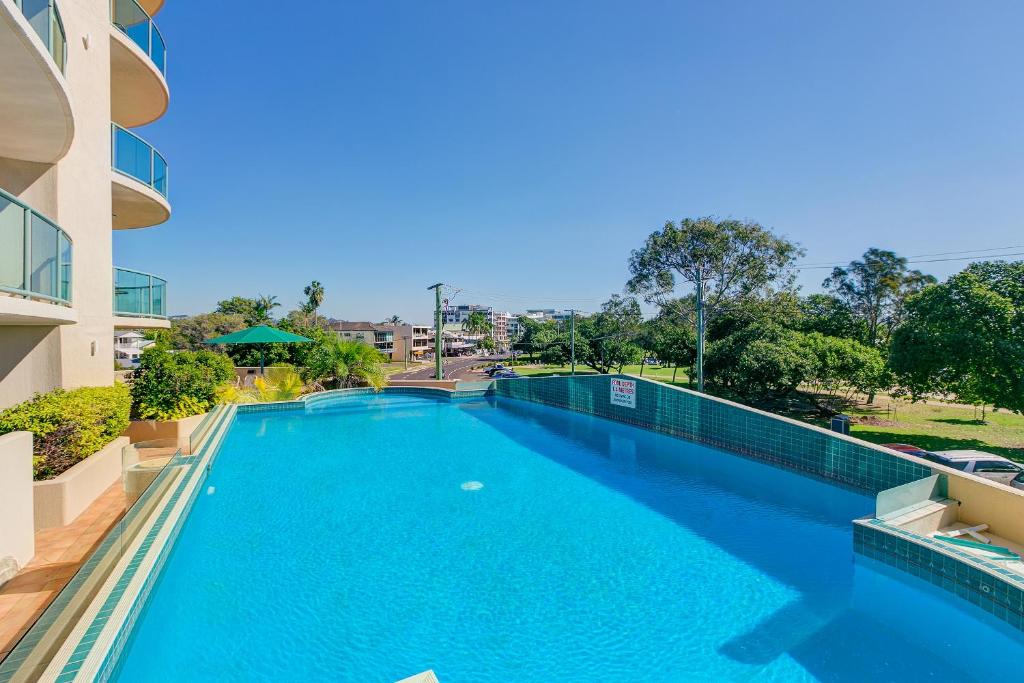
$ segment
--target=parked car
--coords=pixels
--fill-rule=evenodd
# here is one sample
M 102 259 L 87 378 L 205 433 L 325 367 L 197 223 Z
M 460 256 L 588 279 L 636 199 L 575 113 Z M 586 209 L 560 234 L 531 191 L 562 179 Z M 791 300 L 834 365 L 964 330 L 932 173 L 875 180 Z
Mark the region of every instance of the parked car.
M 948 450 L 929 453 L 923 457 L 928 460 L 1015 488 L 1024 489 L 1024 467 L 1002 456 L 975 450 Z
M 491 375 L 492 379 L 505 379 L 518 378 L 522 376 L 517 373 L 510 370 L 506 370 L 504 371 L 496 372 Z
M 910 444 L 896 443 L 888 443 L 886 444 L 882 444 L 882 446 L 904 453 L 927 459 L 931 454 L 929 451 Z
M 496 364 L 484 369 L 483 372 L 489 376 L 493 376 L 495 373 L 509 371 L 503 364 Z

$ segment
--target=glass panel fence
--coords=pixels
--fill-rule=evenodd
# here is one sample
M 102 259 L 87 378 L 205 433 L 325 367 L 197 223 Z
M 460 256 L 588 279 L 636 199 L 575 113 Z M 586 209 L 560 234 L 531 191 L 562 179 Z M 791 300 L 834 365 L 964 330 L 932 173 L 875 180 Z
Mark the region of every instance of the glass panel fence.
M 70 238 L 57 226 L 10 195 L 0 190 L 0 291 L 21 296 L 67 304 L 71 302 L 72 246 Z
M 31 26 L 46 46 L 59 70 L 63 73 L 66 61 L 66 38 L 64 29 L 55 0 L 15 0 L 15 5 L 19 7 Z
M 142 50 L 147 54 L 161 73 L 165 75 L 166 65 L 166 48 L 162 37 L 155 24 L 150 17 L 135 0 L 113 0 L 111 7 L 112 21 L 116 28 L 126 35 Z
M 112 123 L 112 165 L 115 170 L 136 179 L 153 188 L 163 196 L 167 197 L 168 168 L 165 160 L 151 145 L 133 133 Z
M 148 274 L 121 268 L 114 268 L 114 313 L 118 315 L 141 317 L 166 317 L 166 280 Z
M 159 502 L 185 474 L 191 459 L 183 455 L 175 440 L 137 443 L 125 447 L 122 453 L 122 479 L 127 512 L 113 527 L 27 632 L 0 663 L 0 681 L 39 681 L 48 663 L 57 652 L 117 564 L 130 552 L 134 552 Z

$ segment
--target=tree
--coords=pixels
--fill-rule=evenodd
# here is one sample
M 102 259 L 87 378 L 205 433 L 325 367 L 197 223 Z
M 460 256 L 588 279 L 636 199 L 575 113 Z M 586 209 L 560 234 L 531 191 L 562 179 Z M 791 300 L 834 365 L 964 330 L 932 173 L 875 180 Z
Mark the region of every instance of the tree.
M 803 343 L 814 359 L 807 376 L 803 381 L 810 391 L 811 398 L 824 413 L 831 414 L 838 410 L 841 404 L 850 401 L 856 393 L 873 393 L 883 386 L 886 368 L 884 358 L 877 348 L 865 345 L 853 339 L 825 335 L 817 332 L 803 334 Z
M 628 292 L 642 294 L 647 302 L 662 305 L 673 299 L 679 282 L 693 286 L 694 310 L 694 323 L 696 327 L 696 370 L 698 391 L 704 391 L 703 361 L 705 342 L 705 326 L 731 302 L 763 292 L 777 284 L 792 281 L 791 267 L 796 257 L 803 253 L 796 245 L 775 235 L 769 230 L 754 222 L 731 220 L 716 220 L 713 216 L 695 219 L 685 218 L 678 224 L 668 221 L 662 230 L 652 233 L 641 248 L 632 252 L 629 266 L 632 276 L 627 285 Z
M 246 325 L 252 326 L 257 316 L 257 302 L 255 299 L 238 296 L 234 296 L 229 299 L 223 300 L 218 302 L 215 312 L 227 315 L 237 315 L 242 317 Z
M 749 402 L 760 403 L 779 399 L 793 393 L 810 373 L 816 361 L 805 343 L 805 334 L 786 328 L 777 322 L 758 320 L 709 345 L 707 368 L 708 382 Z
M 864 321 L 856 316 L 848 304 L 838 297 L 827 294 L 813 294 L 801 299 L 799 303 L 800 315 L 798 326 L 800 330 L 808 333 L 817 332 L 828 336 L 864 340 L 866 336 Z
M 871 347 L 887 342 L 890 331 L 897 325 L 903 314 L 903 302 L 911 295 L 936 282 L 935 278 L 920 271 L 907 269 L 907 261 L 893 252 L 870 247 L 864 254 L 861 260 L 852 261 L 846 268 L 836 267 L 822 285 L 844 303 L 863 324 L 863 336 L 858 339 Z
M 405 324 L 403 320 L 399 315 L 392 315 L 387 319 L 381 322 L 382 325 L 390 325 L 397 326 Z
M 930 393 L 955 394 L 961 401 L 993 405 L 1024 412 L 1024 303 L 1024 262 L 1015 264 L 974 264 L 941 284 L 929 287 L 908 300 L 906 320 L 893 334 L 889 357 L 889 364 L 901 389 L 915 401 Z
M 218 390 L 235 377 L 234 366 L 225 355 L 207 350 L 172 352 L 155 345 L 145 349 L 141 355 L 139 369 L 135 371 L 131 386 L 133 402 L 132 415 L 137 419 L 173 420 L 205 412 L 215 405 Z
M 643 351 L 637 343 L 640 333 L 643 319 L 639 304 L 634 298 L 613 295 L 610 300 L 604 303 L 600 312 L 580 319 L 576 326 L 576 340 L 577 360 L 601 373 L 608 373 L 615 367 L 620 373 L 624 365 L 642 361 Z
M 480 311 L 472 311 L 462 323 L 462 330 L 469 335 L 486 335 L 490 333 L 492 326 L 488 319 L 486 314 Z
M 688 317 L 682 313 L 689 300 L 682 300 L 662 309 L 658 316 L 644 323 L 639 343 L 663 364 L 671 364 L 673 368 L 672 382 L 676 382 L 676 375 L 679 367 L 691 368 L 696 360 L 696 343 L 694 330 L 688 321 Z M 641 366 L 641 376 L 644 371 Z
M 277 296 L 267 296 L 260 294 L 255 301 L 254 318 L 250 324 L 257 325 L 273 323 L 272 312 L 275 307 L 281 307 L 280 303 L 276 301 Z
M 202 343 L 207 339 L 232 333 L 246 328 L 247 324 L 243 316 L 235 313 L 227 314 L 220 312 L 214 312 L 171 321 L 168 344 L 174 349 L 196 351 L 209 348 Z
M 313 318 L 313 325 L 317 327 L 318 319 L 318 308 L 322 305 L 325 294 L 324 286 L 318 281 L 314 280 L 307 286 L 303 290 L 307 298 L 304 308 L 312 314 Z
M 332 384 L 339 388 L 358 386 L 364 384 L 378 390 L 387 384 L 387 377 L 382 366 L 386 361 L 385 357 L 372 346 L 360 341 L 342 340 L 336 335 L 321 331 L 314 338 L 314 342 L 306 355 L 303 379 L 308 382 Z

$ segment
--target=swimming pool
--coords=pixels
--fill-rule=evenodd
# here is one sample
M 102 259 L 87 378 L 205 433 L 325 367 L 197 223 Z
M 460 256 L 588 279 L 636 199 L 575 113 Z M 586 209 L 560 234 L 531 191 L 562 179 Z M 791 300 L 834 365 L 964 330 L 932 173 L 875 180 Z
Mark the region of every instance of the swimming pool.
M 300 411 L 238 414 L 127 644 L 114 678 L 123 681 L 238 680 L 393 681 L 432 667 L 443 683 L 464 681 L 903 680 L 985 679 L 999 672 L 983 668 L 991 656 L 967 663 L 963 650 L 981 642 L 1002 661 L 1020 661 L 1021 639 L 979 609 L 853 554 L 850 521 L 874 508 L 870 497 L 742 457 L 595 417 L 506 398 L 457 401 L 386 394 L 340 397 Z

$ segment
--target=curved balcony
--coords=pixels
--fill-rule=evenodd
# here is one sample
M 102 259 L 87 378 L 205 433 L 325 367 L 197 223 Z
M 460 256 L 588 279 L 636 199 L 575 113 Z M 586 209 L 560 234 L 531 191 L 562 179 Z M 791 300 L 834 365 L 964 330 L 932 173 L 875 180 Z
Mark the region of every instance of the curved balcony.
M 113 271 L 113 309 L 115 327 L 133 329 L 138 328 L 157 327 L 166 328 L 170 326 L 166 312 L 166 281 L 151 274 L 133 270 L 115 267 Z
M 148 227 L 165 222 L 170 216 L 171 209 L 167 200 L 168 184 L 168 167 L 162 155 L 140 137 L 116 124 L 112 124 L 112 195 L 113 229 L 126 229 Z
M 69 93 L 63 74 L 67 59 L 66 35 L 56 0 L 12 0 L 0 2 L 0 104 L 0 157 L 53 164 L 65 155 L 71 144 L 74 134 L 74 123 Z
M 162 35 L 150 15 L 136 0 L 111 0 L 111 103 L 112 119 L 124 126 L 133 127 L 147 124 L 159 118 L 166 111 L 169 100 L 169 91 L 166 80 L 167 49 Z
M 75 315 L 70 309 L 72 298 L 72 240 L 60 227 L 16 198 L 0 189 L 0 324 L 58 324 L 75 321 Z

